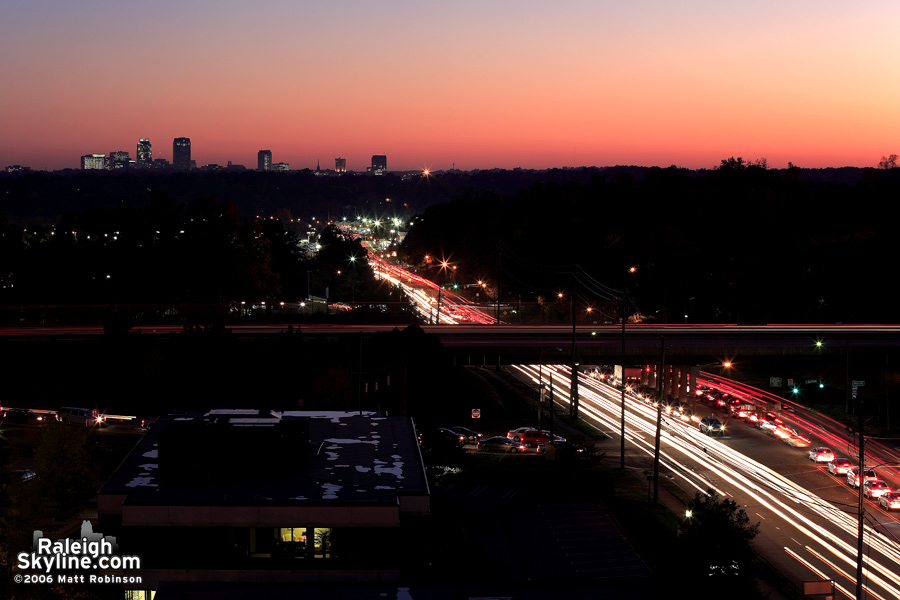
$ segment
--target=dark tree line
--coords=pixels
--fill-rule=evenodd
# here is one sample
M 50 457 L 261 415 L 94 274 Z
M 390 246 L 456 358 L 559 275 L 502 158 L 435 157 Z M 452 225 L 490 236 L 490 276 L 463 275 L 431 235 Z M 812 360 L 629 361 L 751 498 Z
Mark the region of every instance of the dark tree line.
M 406 238 L 399 254 L 409 263 L 427 268 L 425 255 L 450 259 L 457 267 L 455 277 L 464 283 L 486 278 L 501 284 L 501 297 L 509 301 L 519 297 L 538 303 L 575 287 L 581 302 L 600 303 L 605 295 L 575 283 L 571 274 L 576 264 L 604 286 L 628 293 L 645 317 L 666 322 L 778 323 L 783 322 L 895 322 L 892 268 L 900 253 L 900 239 L 894 234 L 900 178 L 895 170 L 866 170 L 854 184 L 809 179 L 801 169 L 771 170 L 763 163 L 730 158 L 714 171 L 694 172 L 674 167 L 645 169 L 638 175 L 625 171 L 594 174 L 588 182 L 538 183 L 514 194 L 470 193 L 423 211 Z
M 302 250 L 299 235 L 279 220 L 241 216 L 235 203 L 207 196 L 190 203 L 180 202 L 165 193 L 157 193 L 145 208 L 126 204 L 113 208 L 93 207 L 80 214 L 67 214 L 53 227 L 23 227 L 0 218 L 0 304 L 7 306 L 76 305 L 178 305 L 300 300 L 329 287 L 331 301 L 350 301 L 355 296 L 376 301 L 387 296 L 367 264 L 366 252 L 358 240 L 346 239 L 333 229 L 327 229 L 318 240 L 324 249 L 313 257 Z

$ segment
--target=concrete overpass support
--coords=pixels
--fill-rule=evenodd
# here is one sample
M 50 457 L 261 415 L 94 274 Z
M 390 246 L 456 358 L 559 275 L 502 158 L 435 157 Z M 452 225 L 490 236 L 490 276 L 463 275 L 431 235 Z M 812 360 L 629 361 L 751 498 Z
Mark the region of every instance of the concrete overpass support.
M 696 366 L 691 366 L 690 369 L 690 405 L 693 410 L 698 397 L 696 393 L 697 389 L 700 370 L 700 367 Z
M 676 366 L 672 365 L 668 374 L 669 380 L 668 379 L 669 387 L 669 398 L 674 399 L 678 399 L 678 390 L 677 386 L 678 380 L 678 370 Z
M 680 382 L 679 393 L 678 397 L 680 403 L 687 403 L 688 387 L 688 367 L 681 365 L 683 366 L 679 366 Z

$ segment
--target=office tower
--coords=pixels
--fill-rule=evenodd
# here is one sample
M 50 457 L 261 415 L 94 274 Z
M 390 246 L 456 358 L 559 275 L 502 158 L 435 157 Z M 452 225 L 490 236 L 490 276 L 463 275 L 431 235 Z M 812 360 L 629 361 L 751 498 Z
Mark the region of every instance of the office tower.
M 346 173 L 346 158 L 335 158 L 335 171 L 338 173 Z
M 152 153 L 150 140 L 145 138 L 140 138 L 137 147 L 137 162 L 139 166 L 148 167 L 152 164 Z
M 103 154 L 90 154 L 81 156 L 81 170 L 103 170 L 107 169 L 107 157 Z
M 258 150 L 258 171 L 267 171 L 271 170 L 272 164 L 272 154 L 271 150 Z
M 371 167 L 371 172 L 378 174 L 385 172 L 387 169 L 387 162 L 386 155 L 373 155 L 371 161 L 372 162 Z
M 110 170 L 128 168 L 131 162 L 129 154 L 127 151 L 110 151 L 108 158 L 108 167 Z
M 192 161 L 191 160 L 191 143 L 190 138 L 183 137 L 179 138 L 175 138 L 173 142 L 173 159 L 172 164 L 175 169 L 180 170 L 190 170 Z

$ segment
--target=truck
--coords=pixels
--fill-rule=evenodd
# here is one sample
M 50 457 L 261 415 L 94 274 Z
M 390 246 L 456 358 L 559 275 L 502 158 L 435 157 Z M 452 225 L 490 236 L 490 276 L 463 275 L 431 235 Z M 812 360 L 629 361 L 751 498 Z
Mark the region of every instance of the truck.
M 614 368 L 613 381 L 614 385 L 623 385 L 632 382 L 640 382 L 642 369 L 639 367 L 624 367 L 621 365 L 615 365 Z M 623 370 L 624 372 L 624 379 L 623 376 Z

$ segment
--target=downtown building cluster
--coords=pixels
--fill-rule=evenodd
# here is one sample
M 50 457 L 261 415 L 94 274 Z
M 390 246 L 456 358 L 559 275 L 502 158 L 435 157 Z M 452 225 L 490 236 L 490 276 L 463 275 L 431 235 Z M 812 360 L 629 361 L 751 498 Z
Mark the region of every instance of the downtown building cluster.
M 178 137 L 173 140 L 172 163 L 163 158 L 153 159 L 151 141 L 145 137 L 138 140 L 136 151 L 136 159 L 131 158 L 128 151 L 112 151 L 108 154 L 88 154 L 81 156 L 80 170 L 114 170 L 134 168 L 176 171 L 188 171 L 198 168 L 195 160 L 191 158 L 191 139 L 186 137 Z M 283 162 L 274 163 L 271 149 L 258 150 L 257 171 L 272 171 L 285 172 L 290 171 L 290 164 Z M 387 155 L 372 155 L 370 165 L 365 171 L 370 174 L 381 175 L 387 171 Z M 347 173 L 347 158 L 337 157 L 333 171 L 321 169 L 317 162 L 315 174 L 338 174 Z M 205 165 L 199 170 L 229 170 L 244 171 L 246 167 L 228 161 L 227 166 L 212 164 Z

